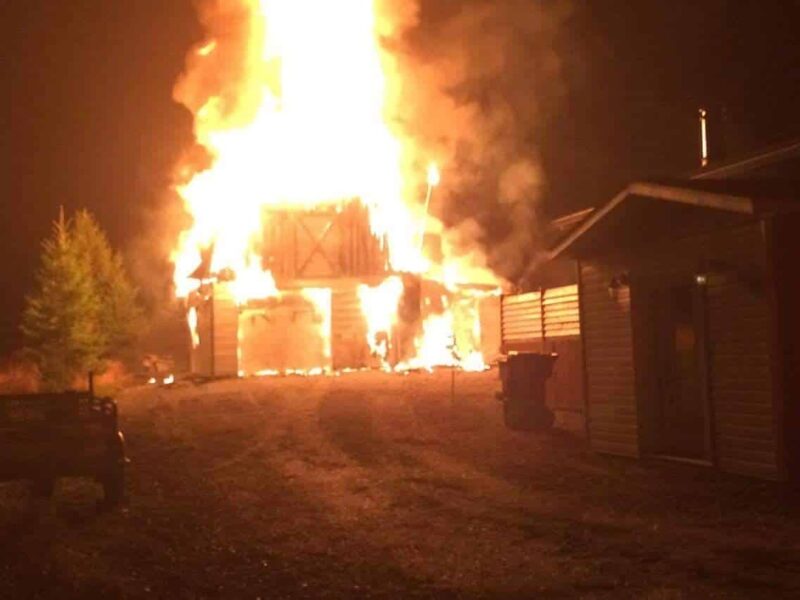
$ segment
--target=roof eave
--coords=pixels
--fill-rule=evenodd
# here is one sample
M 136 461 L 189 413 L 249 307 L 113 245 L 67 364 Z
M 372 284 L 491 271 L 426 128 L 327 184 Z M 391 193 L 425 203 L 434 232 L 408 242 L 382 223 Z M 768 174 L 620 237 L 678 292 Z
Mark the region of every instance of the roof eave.
M 565 252 L 577 241 L 629 197 L 635 195 L 683 204 L 746 215 L 754 215 L 756 210 L 754 201 L 750 198 L 702 191 L 653 183 L 639 182 L 631 184 L 601 208 L 597 210 L 584 222 L 552 249 L 548 254 L 548 259 L 552 260 L 560 256 Z

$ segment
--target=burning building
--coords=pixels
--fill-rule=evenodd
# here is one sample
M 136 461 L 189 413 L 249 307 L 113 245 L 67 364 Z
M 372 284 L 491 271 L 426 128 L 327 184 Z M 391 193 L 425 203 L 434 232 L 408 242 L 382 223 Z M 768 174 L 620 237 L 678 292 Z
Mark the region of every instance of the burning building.
M 185 300 L 192 337 L 192 371 L 205 377 L 291 372 L 319 372 L 360 367 L 427 368 L 440 365 L 482 368 L 480 299 L 496 294 L 498 280 L 486 270 L 450 255 L 440 235 L 441 225 L 429 214 L 432 194 L 440 179 L 437 166 L 408 165 L 407 144 L 391 127 L 387 99 L 393 56 L 379 44 L 379 16 L 374 2 L 314 3 L 315 19 L 309 19 L 304 1 L 231 0 L 207 5 L 202 17 L 210 38 L 190 55 L 186 72 L 176 88 L 176 98 L 194 113 L 196 138 L 208 159 L 205 164 L 185 163 L 177 188 L 193 221 L 181 235 L 174 253 L 176 295 Z

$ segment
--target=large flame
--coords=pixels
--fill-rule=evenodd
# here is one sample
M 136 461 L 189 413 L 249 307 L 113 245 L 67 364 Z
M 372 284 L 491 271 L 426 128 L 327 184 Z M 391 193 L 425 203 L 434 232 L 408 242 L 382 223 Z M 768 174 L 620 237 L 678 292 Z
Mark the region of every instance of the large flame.
M 373 354 L 378 357 L 385 363 L 388 357 L 391 332 L 396 323 L 398 306 L 403 292 L 403 285 L 400 277 L 393 276 L 386 279 L 381 285 L 374 287 L 363 285 L 359 286 L 358 293 L 361 305 L 367 324 L 368 343 Z
M 375 0 L 222 0 L 216 5 L 243 11 L 248 26 L 241 33 L 237 83 L 233 92 L 198 94 L 197 89 L 221 63 L 228 41 L 224 28 L 210 28 L 212 36 L 192 53 L 187 74 L 175 92 L 194 112 L 196 137 L 213 159 L 210 168 L 193 172 L 178 189 L 192 218 L 192 226 L 181 235 L 174 256 L 177 296 L 186 297 L 204 282 L 224 275 L 238 304 L 280 295 L 274 279 L 262 263 L 260 250 L 265 207 L 305 209 L 336 204 L 347 198 L 357 198 L 368 207 L 372 232 L 387 244 L 390 272 L 427 273 L 442 279 L 449 269 L 424 257 L 424 230 L 441 225 L 428 215 L 432 191 L 440 182 L 440 170 L 432 163 L 427 172 L 427 196 L 407 198 L 409 175 L 403 172 L 403 144 L 388 125 L 386 65 L 391 62 L 379 39 Z M 379 288 L 360 287 L 359 292 L 368 327 L 369 345 L 384 361 L 402 289 L 398 276 L 391 275 Z M 453 314 L 447 313 L 426 318 L 416 345 L 419 353 L 412 363 L 427 366 L 453 363 Z M 311 293 L 318 306 L 323 300 Z

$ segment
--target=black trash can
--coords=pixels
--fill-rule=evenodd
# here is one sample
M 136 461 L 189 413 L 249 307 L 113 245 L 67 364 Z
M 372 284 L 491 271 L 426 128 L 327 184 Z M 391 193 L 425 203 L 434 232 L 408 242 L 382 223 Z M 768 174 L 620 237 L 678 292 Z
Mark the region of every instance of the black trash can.
M 545 384 L 551 374 L 558 355 L 523 352 L 517 352 L 502 358 L 499 363 L 499 370 L 502 387 L 502 391 L 498 393 L 498 399 L 503 403 L 504 421 L 507 427 L 514 430 L 532 431 L 550 429 L 554 422 L 554 413 L 545 405 Z

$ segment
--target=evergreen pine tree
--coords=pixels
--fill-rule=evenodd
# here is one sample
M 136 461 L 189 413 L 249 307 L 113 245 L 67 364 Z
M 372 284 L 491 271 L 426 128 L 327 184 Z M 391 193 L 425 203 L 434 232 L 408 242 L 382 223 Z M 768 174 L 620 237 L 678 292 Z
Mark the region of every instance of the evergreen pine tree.
M 26 348 L 39 367 L 46 387 L 50 389 L 63 389 L 70 386 L 76 375 L 98 367 L 101 355 L 106 345 L 106 340 L 98 320 L 101 304 L 89 264 L 73 242 L 73 238 L 62 213 L 59 219 L 54 225 L 51 237 L 44 241 L 40 268 L 37 278 L 37 290 L 27 300 L 22 327 L 26 340 Z
M 128 277 L 121 254 L 113 250 L 106 236 L 93 216 L 86 209 L 77 213 L 71 228 L 72 236 L 77 249 L 89 266 L 100 306 L 98 323 L 106 344 L 104 356 L 118 356 L 136 339 L 143 325 L 143 314 L 137 303 L 138 292 Z
M 26 342 L 26 350 L 39 366 L 45 386 L 50 389 L 63 389 L 70 386 L 76 377 L 90 370 L 103 371 L 105 358 L 119 357 L 137 336 L 143 323 L 143 315 L 137 303 L 137 291 L 128 278 L 121 255 L 112 249 L 106 236 L 90 213 L 81 210 L 71 222 L 65 222 L 63 212 L 54 224 L 52 236 L 44 241 L 36 292 L 27 298 L 22 327 Z

